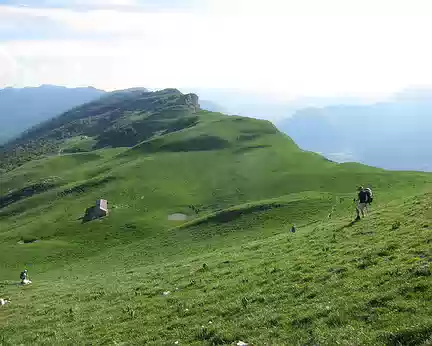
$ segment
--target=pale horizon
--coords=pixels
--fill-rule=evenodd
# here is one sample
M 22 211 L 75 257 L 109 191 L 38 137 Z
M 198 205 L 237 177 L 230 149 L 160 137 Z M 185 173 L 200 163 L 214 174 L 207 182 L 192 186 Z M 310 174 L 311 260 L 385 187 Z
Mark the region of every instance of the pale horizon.
M 217 91 L 235 90 L 240 92 L 265 95 L 276 100 L 293 100 L 306 97 L 339 97 L 380 100 L 406 89 L 432 86 L 432 71 L 429 67 L 432 56 L 432 48 L 428 43 L 432 25 L 432 3 L 423 0 L 401 1 L 306 0 L 301 2 L 277 0 L 260 1 L 254 0 L 170 0 L 158 1 L 122 0 L 100 1 L 34 0 L 30 2 L 10 0 L 0 0 L 0 88 L 34 86 L 49 84 L 71 87 L 90 86 L 108 91 L 140 86 L 152 89 L 172 87 L 188 91 L 210 90 Z

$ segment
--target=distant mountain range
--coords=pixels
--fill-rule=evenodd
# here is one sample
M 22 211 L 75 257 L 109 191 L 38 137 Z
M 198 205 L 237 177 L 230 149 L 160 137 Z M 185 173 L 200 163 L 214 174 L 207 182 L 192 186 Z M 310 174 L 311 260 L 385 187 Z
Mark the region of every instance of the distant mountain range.
M 299 146 L 306 150 L 317 152 L 322 154 L 330 159 L 340 162 L 354 161 L 383 168 L 397 170 L 413 170 L 432 171 L 432 94 L 425 91 L 416 92 L 410 91 L 398 94 L 389 102 L 372 105 L 352 106 L 343 105 L 320 108 L 307 108 L 296 112 L 293 116 L 278 123 L 279 128 L 293 138 Z
M 83 88 L 69 88 L 58 86 L 48 85 L 44 85 L 39 87 L 13 88 L 0 89 L 0 144 L 13 138 L 31 127 L 60 114 L 72 108 L 96 99 L 103 95 L 106 92 L 91 87 Z

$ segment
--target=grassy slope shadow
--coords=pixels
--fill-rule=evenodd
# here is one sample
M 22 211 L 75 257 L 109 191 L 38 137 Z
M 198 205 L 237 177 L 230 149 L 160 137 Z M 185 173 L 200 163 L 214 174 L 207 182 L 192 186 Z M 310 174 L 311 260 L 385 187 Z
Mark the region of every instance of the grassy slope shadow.
M 54 182 L 50 181 L 44 181 L 28 185 L 20 189 L 9 192 L 8 194 L 0 197 L 0 210 L 10 205 L 22 200 L 47 191 L 57 186 Z
M 331 207 L 332 199 L 318 198 L 307 200 L 299 198 L 291 200 L 279 199 L 255 202 L 239 205 L 212 213 L 185 223 L 177 227 L 177 229 L 197 228 L 208 225 L 232 223 L 233 228 L 238 221 L 240 226 L 242 226 L 241 219 L 246 216 L 254 214 L 258 217 L 252 218 L 253 222 L 242 225 L 249 227 L 256 223 L 264 222 L 266 218 L 272 221 L 278 222 L 282 219 L 292 222 L 298 222 L 302 224 L 306 224 L 310 222 L 320 214 L 325 215 L 327 208 Z M 276 214 L 274 213 L 280 211 Z

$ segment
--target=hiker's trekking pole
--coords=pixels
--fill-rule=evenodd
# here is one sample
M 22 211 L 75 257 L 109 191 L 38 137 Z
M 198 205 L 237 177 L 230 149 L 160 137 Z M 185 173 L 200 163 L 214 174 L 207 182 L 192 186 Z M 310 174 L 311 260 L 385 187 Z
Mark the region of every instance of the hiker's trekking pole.
M 360 214 L 357 204 L 357 200 L 355 197 L 353 200 L 353 205 L 355 209 L 356 213 L 356 220 L 359 220 L 360 216 Z

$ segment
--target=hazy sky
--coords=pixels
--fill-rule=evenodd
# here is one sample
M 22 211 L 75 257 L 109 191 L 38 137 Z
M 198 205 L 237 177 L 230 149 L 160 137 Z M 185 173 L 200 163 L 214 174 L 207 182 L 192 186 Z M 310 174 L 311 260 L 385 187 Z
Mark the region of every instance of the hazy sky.
M 411 86 L 432 85 L 432 46 L 429 41 L 432 30 L 432 0 L 175 0 L 0 0 L 0 86 L 33 86 L 43 84 L 57 84 L 71 86 L 90 85 L 105 89 L 114 89 L 138 86 L 156 88 L 167 87 L 190 88 L 233 88 L 284 95 L 288 98 L 300 96 L 330 96 L 352 94 L 386 94 Z

